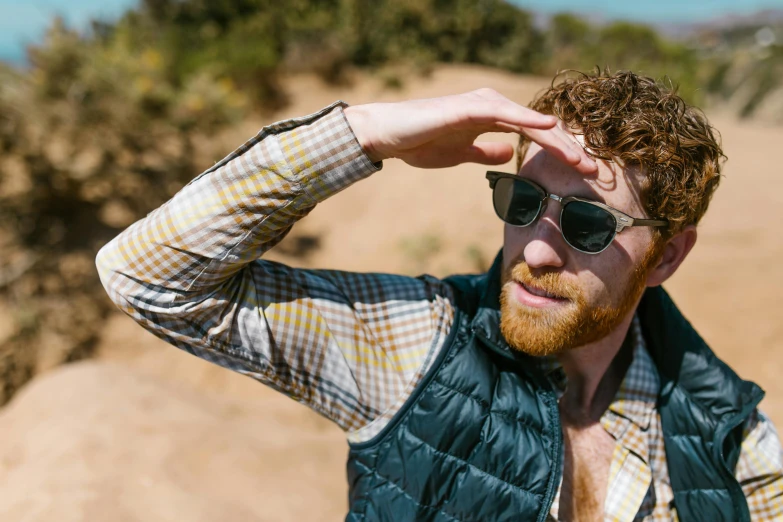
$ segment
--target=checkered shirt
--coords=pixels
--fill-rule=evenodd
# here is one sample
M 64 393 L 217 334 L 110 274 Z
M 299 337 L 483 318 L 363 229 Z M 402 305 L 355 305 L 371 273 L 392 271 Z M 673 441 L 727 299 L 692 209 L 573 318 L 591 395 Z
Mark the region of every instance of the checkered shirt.
M 315 114 L 270 125 L 224 159 L 191 181 L 172 199 L 131 226 L 100 250 L 97 260 L 98 272 L 109 295 L 119 308 L 152 333 L 187 352 L 265 383 L 338 423 L 352 443 L 370 440 L 399 410 L 442 348 L 455 316 L 450 286 L 428 275 L 415 278 L 384 274 L 296 269 L 259 258 L 282 239 L 293 225 L 320 202 L 380 169 L 363 152 L 341 110 L 346 105 L 338 101 Z M 606 520 L 674 520 L 660 421 L 654 405 L 659 379 L 639 334 L 632 363 L 618 393 L 600 422 L 617 441 L 612 460 L 606 504 Z M 748 423 L 736 474 L 748 498 L 754 521 L 783 519 L 783 465 L 778 437 L 770 421 L 757 411 Z M 552 507 L 552 517 L 557 520 L 557 500 Z
M 607 494 L 604 505 L 605 520 L 613 522 L 630 521 L 658 522 L 677 520 L 677 514 L 673 504 L 673 493 L 669 479 L 660 414 L 655 407 L 660 384 L 656 367 L 646 348 L 638 317 L 634 317 L 631 327 L 633 346 L 633 359 L 612 402 L 600 420 L 602 427 L 617 441 L 611 461 Z M 783 460 L 778 436 L 772 423 L 757 409 L 746 423 L 740 457 L 735 474 L 746 496 L 753 521 L 783 520 Z M 555 358 L 542 358 L 541 367 L 560 396 L 564 393 L 567 383 L 564 372 Z M 559 488 L 548 517 L 550 522 L 558 521 L 560 494 Z

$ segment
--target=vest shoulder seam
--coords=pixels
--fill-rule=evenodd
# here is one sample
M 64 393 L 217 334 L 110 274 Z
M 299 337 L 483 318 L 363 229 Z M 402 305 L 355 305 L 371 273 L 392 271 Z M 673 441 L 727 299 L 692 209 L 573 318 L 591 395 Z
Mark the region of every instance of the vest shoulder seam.
M 435 360 L 400 408 L 380 431 L 369 440 L 357 443 L 349 443 L 349 451 L 360 451 L 375 447 L 381 444 L 389 435 L 395 431 L 408 415 L 412 407 L 418 403 L 424 391 L 434 379 L 437 374 L 453 359 L 459 333 L 463 328 L 464 313 L 456 306 L 451 328 Z

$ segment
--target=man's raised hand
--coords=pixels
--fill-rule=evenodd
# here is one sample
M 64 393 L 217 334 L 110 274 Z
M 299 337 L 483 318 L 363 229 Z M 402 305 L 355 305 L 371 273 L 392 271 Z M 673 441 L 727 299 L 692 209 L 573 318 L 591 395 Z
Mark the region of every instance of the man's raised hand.
M 436 98 L 390 103 L 376 103 L 345 108 L 345 114 L 362 147 L 373 161 L 398 158 L 413 166 L 423 168 L 442 168 L 470 162 L 492 165 L 505 163 L 513 157 L 514 147 L 508 143 L 476 141 L 480 135 L 489 132 L 511 132 L 525 135 L 562 161 L 584 174 L 594 174 L 598 167 L 572 135 L 558 126 L 555 116 L 544 115 L 515 103 L 491 89 L 480 89 L 467 93 Z

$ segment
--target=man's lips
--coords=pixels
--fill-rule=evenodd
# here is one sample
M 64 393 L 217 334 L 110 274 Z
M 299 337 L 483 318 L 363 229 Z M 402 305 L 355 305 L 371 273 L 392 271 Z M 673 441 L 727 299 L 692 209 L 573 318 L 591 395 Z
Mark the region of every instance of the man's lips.
M 520 283 L 528 292 L 532 294 L 540 297 L 544 297 L 554 299 L 565 299 L 558 295 L 549 292 L 544 289 L 528 284 L 524 283 Z
M 557 306 L 567 303 L 569 300 L 560 296 L 550 293 L 543 289 L 517 281 L 513 281 L 513 293 L 516 300 L 522 304 L 539 308 Z

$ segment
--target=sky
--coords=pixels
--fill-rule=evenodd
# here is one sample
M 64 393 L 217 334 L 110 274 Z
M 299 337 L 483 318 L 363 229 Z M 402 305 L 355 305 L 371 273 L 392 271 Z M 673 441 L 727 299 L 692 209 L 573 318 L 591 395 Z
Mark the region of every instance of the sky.
M 88 20 L 95 18 L 114 18 L 120 15 L 125 9 L 136 4 L 136 0 L 0 0 L 0 59 L 17 63 L 24 62 L 24 48 L 26 44 L 40 40 L 51 21 L 52 17 L 59 14 L 73 27 L 87 28 Z
M 565 11 L 589 13 L 599 19 L 626 19 L 651 23 L 682 22 L 697 22 L 731 14 L 747 14 L 766 8 L 783 8 L 783 0 L 600 0 L 509 0 L 525 8 L 548 14 Z M 26 44 L 39 40 L 53 17 L 59 14 L 73 27 L 87 27 L 88 21 L 93 18 L 111 19 L 116 17 L 129 7 L 136 4 L 136 0 L 0 0 L 0 59 L 19 64 L 24 62 L 24 48 Z
M 625 19 L 656 24 L 669 22 L 688 23 L 704 21 L 732 14 L 750 14 L 765 9 L 783 9 L 783 0 L 509 0 L 513 3 L 528 9 L 545 13 L 554 13 L 566 11 L 574 11 L 582 13 L 594 13 L 598 18 L 617 19 Z

